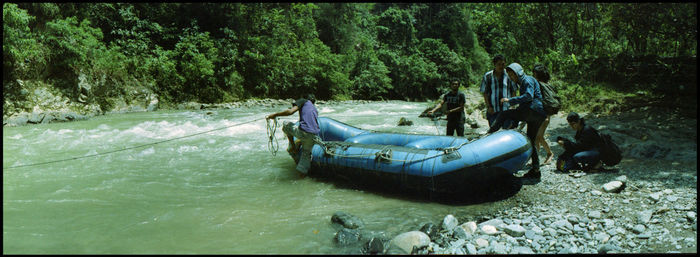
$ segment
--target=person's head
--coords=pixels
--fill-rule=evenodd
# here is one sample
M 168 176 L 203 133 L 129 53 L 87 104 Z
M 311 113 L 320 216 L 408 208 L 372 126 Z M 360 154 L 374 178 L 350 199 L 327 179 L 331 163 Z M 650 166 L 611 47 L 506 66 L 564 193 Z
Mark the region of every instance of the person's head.
M 460 81 L 458 80 L 452 80 L 450 84 L 450 88 L 453 92 L 457 92 L 460 86 Z
M 584 119 L 581 117 L 575 112 L 570 112 L 567 117 L 567 121 L 572 129 L 576 130 L 577 131 L 582 129 L 584 125 Z
M 315 98 L 314 94 L 310 93 L 311 94 L 307 94 L 305 98 L 310 101 L 313 103 L 311 104 L 315 104 L 316 99 Z
M 519 84 L 520 82 L 520 77 L 525 75 L 522 67 L 517 63 L 512 63 L 505 68 L 505 69 L 508 76 L 510 80 L 514 82 Z
M 498 54 L 494 56 L 492 60 L 494 67 L 494 71 L 499 72 L 497 73 L 503 72 L 503 71 L 505 67 L 505 59 L 503 55 L 499 54 Z
M 548 83 L 550 79 L 550 75 L 546 67 L 542 64 L 536 64 L 533 69 L 533 74 L 536 79 L 541 82 Z

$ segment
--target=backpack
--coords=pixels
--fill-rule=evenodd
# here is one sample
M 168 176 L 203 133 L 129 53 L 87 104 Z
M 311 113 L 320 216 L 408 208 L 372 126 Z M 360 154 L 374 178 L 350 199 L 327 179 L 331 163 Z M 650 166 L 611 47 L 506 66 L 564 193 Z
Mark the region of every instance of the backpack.
M 561 107 L 561 103 L 560 98 L 556 93 L 556 92 L 552 86 L 546 83 L 540 83 L 540 87 L 542 95 L 542 100 L 544 111 L 549 115 L 554 115 L 559 111 Z
M 611 136 L 607 134 L 600 133 L 602 139 L 601 148 L 600 147 L 601 153 L 601 159 L 605 165 L 609 166 L 613 166 L 619 163 L 622 159 L 621 152 L 620 148 L 613 142 Z

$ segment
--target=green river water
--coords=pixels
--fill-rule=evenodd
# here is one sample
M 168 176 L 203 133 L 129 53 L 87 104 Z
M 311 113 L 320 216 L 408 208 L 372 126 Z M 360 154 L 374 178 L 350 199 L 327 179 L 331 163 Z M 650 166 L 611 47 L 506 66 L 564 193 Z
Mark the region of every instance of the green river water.
M 293 160 L 285 151 L 288 144 L 279 127 L 276 134 L 280 150 L 274 157 L 268 149 L 265 115 L 282 110 L 289 106 L 192 111 L 166 111 L 105 115 L 81 121 L 3 128 L 3 254 L 329 254 L 343 252 L 332 242 L 336 231 L 329 221 L 334 212 L 343 211 L 362 218 L 366 230 L 383 231 L 391 238 L 399 233 L 415 229 L 424 222 L 439 223 L 446 214 L 467 214 L 489 207 L 489 203 L 474 205 L 448 205 L 393 196 L 342 186 L 312 178 L 299 178 Z M 420 134 L 437 134 L 438 128 L 431 120 L 417 117 L 429 104 L 397 101 L 364 103 L 349 103 L 318 106 L 319 114 L 363 129 Z M 233 127 L 209 133 L 115 153 L 43 165 L 15 168 L 9 167 L 90 155 L 181 137 L 228 126 Z M 413 126 L 395 126 L 402 116 L 414 122 Z M 279 122 L 299 120 L 296 112 L 293 116 L 281 117 Z M 442 136 L 445 130 L 443 121 L 438 130 Z

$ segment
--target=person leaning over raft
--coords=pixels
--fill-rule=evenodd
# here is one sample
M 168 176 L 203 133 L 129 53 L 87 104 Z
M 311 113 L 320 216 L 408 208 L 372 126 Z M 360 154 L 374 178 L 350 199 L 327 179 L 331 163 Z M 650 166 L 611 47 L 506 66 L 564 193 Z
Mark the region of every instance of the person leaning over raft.
M 463 137 L 464 135 L 464 124 L 466 118 L 464 114 L 464 106 L 466 102 L 466 95 L 462 92 L 459 91 L 460 83 L 457 79 L 451 82 L 451 92 L 444 94 L 437 106 L 428 112 L 430 116 L 437 110 L 442 107 L 442 105 L 446 103 L 447 111 L 447 115 L 446 136 L 453 136 L 456 129 L 457 135 Z
M 573 170 L 598 170 L 602 165 L 599 149 L 602 139 L 600 135 L 596 129 L 586 124 L 583 118 L 573 111 L 567 116 L 567 120 L 572 129 L 576 131 L 575 137 L 575 142 L 561 137 L 557 137 L 557 143 L 562 146 L 566 150 L 558 157 L 557 164 L 557 169 L 566 172 Z
M 490 134 L 499 130 L 505 121 L 510 119 L 518 121 L 525 121 L 527 124 L 527 136 L 530 140 L 532 148 L 532 168 L 523 177 L 539 179 L 541 176 L 539 158 L 537 151 L 536 137 L 538 131 L 546 116 L 541 100 L 542 97 L 538 81 L 532 76 L 525 75 L 522 67 L 517 63 L 512 63 L 505 68 L 510 79 L 519 85 L 520 91 L 520 96 L 508 98 L 501 98 L 500 102 L 508 102 L 512 104 L 518 104 L 517 108 L 503 111 L 497 117 L 487 133 Z
M 321 142 L 319 136 L 320 128 L 317 120 L 318 116 L 318 112 L 314 104 L 316 100 L 312 93 L 305 98 L 301 98 L 292 103 L 292 107 L 286 110 L 282 111 L 266 116 L 266 119 L 272 119 L 281 116 L 288 116 L 299 110 L 299 125 L 295 126 L 292 122 L 285 121 L 282 130 L 286 134 L 289 141 L 289 146 L 287 150 L 290 154 L 294 155 L 297 151 L 298 147 L 293 138 L 295 137 L 301 141 L 302 151 L 300 159 L 296 167 L 303 178 L 308 172 L 312 156 L 311 151 L 314 145 Z

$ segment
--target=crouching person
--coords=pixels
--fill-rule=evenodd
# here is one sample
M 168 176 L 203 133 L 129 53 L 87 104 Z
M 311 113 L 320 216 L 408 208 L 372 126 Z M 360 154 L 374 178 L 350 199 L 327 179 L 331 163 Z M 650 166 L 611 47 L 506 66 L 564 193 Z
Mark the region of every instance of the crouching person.
M 302 150 L 301 155 L 297 163 L 296 169 L 300 172 L 302 177 L 306 175 L 310 167 L 310 163 L 312 158 L 311 153 L 314 144 L 322 144 L 321 140 L 318 136 L 320 132 L 320 128 L 317 120 L 318 116 L 318 112 L 314 104 L 316 99 L 312 94 L 308 94 L 305 98 L 301 98 L 292 103 L 292 108 L 269 115 L 265 119 L 273 119 L 279 116 L 290 116 L 299 110 L 299 125 L 297 126 L 291 122 L 285 121 L 282 129 L 289 141 L 289 146 L 287 150 L 296 160 L 296 154 L 301 144 Z M 295 136 L 298 140 L 296 143 L 294 140 Z
M 557 169 L 564 172 L 568 172 L 571 170 L 582 170 L 586 171 L 593 170 L 597 170 L 602 166 L 600 150 L 602 139 L 600 135 L 596 129 L 586 124 L 583 118 L 573 111 L 567 116 L 567 120 L 572 129 L 576 130 L 575 141 L 560 137 L 557 138 L 557 143 L 562 146 L 565 150 L 558 158 L 557 163 Z

